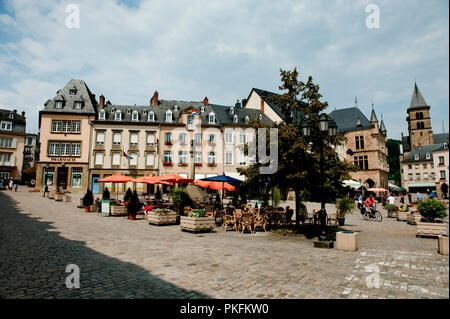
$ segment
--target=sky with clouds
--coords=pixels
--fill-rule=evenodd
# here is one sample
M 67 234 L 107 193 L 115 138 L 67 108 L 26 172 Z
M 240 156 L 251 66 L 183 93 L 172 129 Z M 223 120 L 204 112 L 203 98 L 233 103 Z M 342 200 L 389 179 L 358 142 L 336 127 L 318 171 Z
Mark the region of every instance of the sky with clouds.
M 432 125 L 435 133 L 442 133 L 442 120 L 447 133 L 449 125 L 449 2 L 440 0 L 431 1 L 347 0 L 334 1 L 266 0 L 189 1 L 137 0 L 78 0 L 60 1 L 0 0 L 0 108 L 26 110 L 28 132 L 38 132 L 38 113 L 46 100 L 51 98 L 72 78 L 85 80 L 92 92 L 98 96 L 103 93 L 112 103 L 146 105 L 157 88 L 161 99 L 201 101 L 206 95 L 211 103 L 229 105 L 247 97 L 253 87 L 277 92 L 280 84 L 279 70 L 297 67 L 303 80 L 310 74 L 319 85 L 324 98 L 329 104 L 329 110 L 355 106 L 355 95 L 362 111 L 369 117 L 373 101 L 379 120 L 382 112 L 389 138 L 399 139 L 401 132 L 407 133 L 406 115 L 415 79 L 425 99 L 431 107 Z M 375 3 L 380 8 L 380 28 L 366 28 L 366 5 Z M 78 4 L 80 12 L 80 28 L 66 28 L 67 4 Z

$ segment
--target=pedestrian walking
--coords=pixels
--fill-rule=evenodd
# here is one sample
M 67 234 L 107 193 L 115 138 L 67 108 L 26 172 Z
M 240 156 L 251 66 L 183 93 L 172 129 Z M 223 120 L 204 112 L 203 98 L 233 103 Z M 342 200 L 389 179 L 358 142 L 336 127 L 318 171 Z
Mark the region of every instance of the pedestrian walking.
M 412 197 L 410 193 L 408 191 L 408 196 L 407 194 L 409 203 L 410 205 L 412 201 Z
M 9 190 L 12 191 L 13 190 L 14 182 L 12 178 L 12 176 L 9 181 Z
M 390 195 L 387 199 L 389 202 L 389 204 L 394 205 L 395 203 L 395 198 L 391 193 Z
M 404 202 L 404 197 L 403 192 L 400 196 L 400 202 L 403 206 Z
M 48 186 L 46 183 L 44 190 L 43 197 L 45 197 L 45 194 L 49 192 Z
M 13 182 L 13 184 L 15 192 L 17 192 L 19 182 L 16 178 Z

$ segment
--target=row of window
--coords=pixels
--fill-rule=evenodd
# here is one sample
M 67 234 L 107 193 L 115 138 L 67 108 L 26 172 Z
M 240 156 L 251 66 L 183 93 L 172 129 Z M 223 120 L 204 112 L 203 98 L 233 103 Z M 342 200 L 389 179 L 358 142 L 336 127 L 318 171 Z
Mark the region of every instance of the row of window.
M 10 163 L 11 159 L 11 154 L 4 153 L 0 153 L 0 163 Z
M 48 152 L 48 156 L 80 156 L 81 154 L 81 143 L 79 142 L 65 142 L 55 141 L 49 143 Z
M 428 165 L 428 163 L 427 165 L 426 163 L 421 166 L 425 169 L 427 169 Z M 413 165 L 411 164 L 410 165 L 409 163 L 408 168 L 410 171 L 413 167 Z M 420 165 L 418 164 L 416 164 L 415 167 L 415 169 L 420 169 Z M 430 163 L 430 167 L 433 168 L 434 168 L 434 164 L 432 163 Z
M 124 155 L 119 152 L 113 152 L 111 156 L 111 165 L 114 166 L 120 166 L 121 164 L 121 159 Z M 136 166 L 137 162 L 138 154 L 132 152 L 127 155 L 130 167 L 131 166 Z M 103 165 L 104 158 L 104 154 L 102 152 L 98 152 L 96 153 L 95 154 L 95 165 Z M 155 155 L 152 153 L 148 153 L 145 155 L 146 159 L 146 165 L 149 166 L 153 166 L 154 164 Z
M 360 170 L 367 170 L 369 169 L 368 162 L 368 156 L 366 155 L 362 155 L 364 156 L 355 156 L 354 159 L 354 165 L 359 167 Z
M 15 148 L 17 143 L 17 140 L 12 138 L 0 138 L 0 147 L 13 148 Z
M 51 132 L 54 133 L 80 133 L 81 127 L 81 122 L 79 121 L 65 120 L 54 120 L 52 121 Z
M 422 181 L 429 181 L 427 180 L 434 181 L 435 179 L 435 173 L 433 172 L 429 173 L 425 173 L 424 172 Z M 445 179 L 446 177 L 446 171 L 444 170 L 442 170 L 438 173 L 440 173 L 440 177 L 441 179 Z M 419 180 L 421 180 L 421 173 L 416 173 L 415 176 L 415 180 Z M 414 177 L 413 173 L 409 173 L 408 175 L 408 179 L 411 181 L 413 181 L 414 180 L 413 177 Z
M 82 109 L 84 105 L 85 104 L 81 101 L 75 101 L 73 105 L 73 108 L 76 109 Z M 55 107 L 58 109 L 62 109 L 64 107 L 65 103 L 65 102 L 61 100 L 57 100 L 56 102 L 55 100 Z
M 83 169 L 81 168 L 73 167 L 71 173 L 71 187 L 74 188 L 81 188 L 82 186 L 82 181 Z M 44 167 L 43 186 L 48 185 L 46 186 L 50 187 L 54 186 L 55 178 L 55 172 L 54 167 Z

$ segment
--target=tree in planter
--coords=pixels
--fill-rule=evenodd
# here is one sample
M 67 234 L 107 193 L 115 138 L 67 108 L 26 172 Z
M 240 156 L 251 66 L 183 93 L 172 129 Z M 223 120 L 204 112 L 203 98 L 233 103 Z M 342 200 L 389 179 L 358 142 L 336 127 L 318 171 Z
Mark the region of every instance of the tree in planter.
M 88 208 L 93 204 L 94 200 L 93 196 L 92 191 L 88 188 L 86 193 L 83 198 L 83 205 L 87 208 Z
M 110 193 L 107 187 L 104 189 L 104 191 L 102 197 L 103 200 L 109 200 L 110 198 Z
M 174 202 L 175 203 L 178 214 L 180 214 L 182 210 L 185 206 L 191 206 L 193 202 L 185 188 L 175 188 L 173 189 L 172 189 L 169 195 L 169 196 Z
M 280 190 L 276 185 L 272 190 L 272 196 L 273 206 L 277 208 L 281 201 L 281 194 Z
M 388 204 L 383 207 L 391 214 L 395 211 L 396 211 L 397 208 L 396 207 L 394 204 Z
M 130 188 L 128 188 L 124 196 L 124 202 L 128 202 L 131 198 L 133 194 L 133 193 Z
M 155 199 L 159 200 L 160 199 L 162 198 L 162 195 L 159 187 L 157 187 L 157 190 L 155 194 Z
M 138 196 L 136 191 L 134 191 L 131 196 L 129 200 L 127 205 L 127 209 L 130 219 L 135 219 L 135 216 L 136 214 L 139 210 L 141 205 L 140 205 Z
M 422 221 L 433 223 L 439 222 L 436 220 L 438 219 L 442 219 L 446 217 L 446 207 L 443 203 L 433 198 L 431 199 L 426 199 L 421 202 L 418 203 L 418 210 L 419 210 L 422 217 Z
M 238 207 L 239 203 L 239 193 L 237 189 L 236 188 L 233 192 L 232 200 L 232 204 L 234 207 Z
M 348 197 L 343 197 L 338 200 L 336 206 L 337 210 L 338 218 L 345 218 L 345 215 L 352 212 L 355 208 L 355 204 L 354 200 Z

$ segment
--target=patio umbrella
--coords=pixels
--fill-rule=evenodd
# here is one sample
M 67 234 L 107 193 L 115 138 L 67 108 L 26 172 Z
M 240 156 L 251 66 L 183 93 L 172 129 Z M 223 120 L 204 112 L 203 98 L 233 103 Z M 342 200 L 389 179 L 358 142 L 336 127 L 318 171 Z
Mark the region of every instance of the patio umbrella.
M 370 192 L 387 192 L 389 191 L 383 188 L 371 188 L 367 190 Z
M 191 183 L 195 180 L 191 179 L 185 178 L 177 174 L 167 174 L 165 175 L 157 176 L 156 178 L 161 181 L 169 182 L 174 183 Z
M 216 190 L 221 190 L 225 189 L 228 191 L 234 191 L 235 189 L 236 188 L 228 183 L 218 182 L 212 182 L 200 180 L 197 180 L 193 182 L 196 185 L 205 188 L 210 188 Z
M 224 174 L 222 175 L 220 175 L 207 178 L 200 179 L 200 181 L 220 182 L 222 182 L 223 186 L 222 187 L 222 205 L 223 207 L 224 187 L 224 183 L 241 183 L 242 181 L 238 179 L 233 178 Z
M 132 182 L 136 181 L 132 178 L 119 174 L 114 174 L 114 175 L 107 177 L 103 179 L 99 180 L 99 182 L 103 182 L 105 183 L 110 182 L 114 184 L 117 183 L 125 183 Z M 116 199 L 117 201 L 118 194 L 116 189 Z

